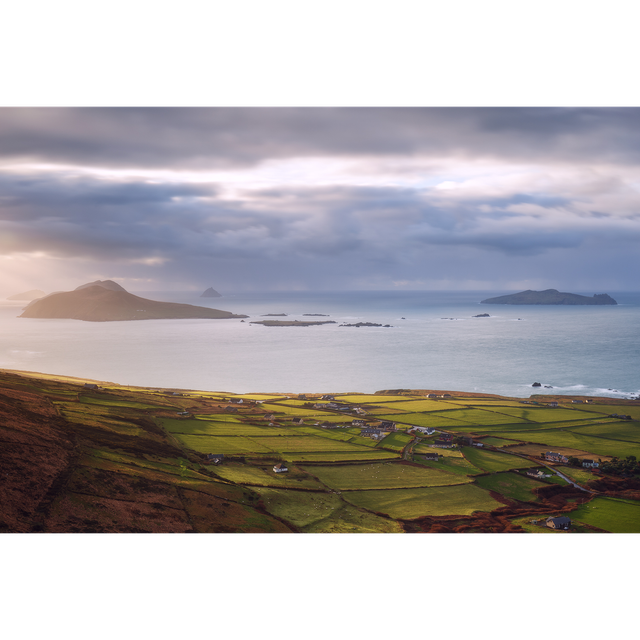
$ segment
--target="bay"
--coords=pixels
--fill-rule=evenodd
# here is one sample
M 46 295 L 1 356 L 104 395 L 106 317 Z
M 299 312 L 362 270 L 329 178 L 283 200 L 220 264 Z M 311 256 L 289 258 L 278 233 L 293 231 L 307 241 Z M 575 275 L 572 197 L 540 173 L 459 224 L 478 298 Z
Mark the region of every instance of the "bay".
M 357 292 L 278 292 L 238 293 L 210 299 L 183 292 L 135 292 L 146 298 L 214 307 L 251 316 L 245 320 L 160 320 L 96 323 L 69 320 L 17 318 L 24 304 L 6 301 L 0 304 L 0 368 L 49 373 L 142 386 L 226 391 L 235 393 L 258 392 L 306 393 L 356 391 L 370 393 L 384 389 L 456 390 L 526 397 L 534 393 L 628 397 L 640 393 L 640 293 L 608 292 L 620 303 L 616 306 L 533 306 L 481 305 L 480 300 L 506 292 L 361 291 Z M 335 324 L 305 327 L 267 327 L 250 323 L 283 312 L 288 320 L 332 320 Z M 343 327 L 342 323 L 375 322 L 389 327 Z M 534 381 L 554 388 L 531 388 Z M 322 314 L 328 317 L 311 317 L 304 314 Z M 490 318 L 472 317 L 484 313 Z

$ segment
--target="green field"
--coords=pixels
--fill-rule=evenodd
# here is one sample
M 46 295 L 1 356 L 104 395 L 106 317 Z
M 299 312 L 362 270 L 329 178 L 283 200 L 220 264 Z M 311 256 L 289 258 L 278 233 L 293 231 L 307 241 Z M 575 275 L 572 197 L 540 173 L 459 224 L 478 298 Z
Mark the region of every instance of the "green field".
M 412 439 L 412 437 L 401 432 L 391 432 L 380 442 L 379 447 L 389 449 L 400 452 Z
M 376 415 L 376 419 L 397 422 L 399 426 L 404 425 L 410 425 L 448 429 L 452 429 L 463 423 L 454 419 L 450 419 L 440 414 L 428 413 L 423 414 L 419 413 L 407 413 L 405 414 L 384 414 Z M 465 426 L 470 427 L 471 425 L 465 423 Z
M 534 489 L 546 486 L 544 483 L 517 473 L 505 472 L 507 473 L 498 473 L 487 476 L 480 477 L 475 480 L 475 484 L 484 489 L 496 492 L 510 499 L 521 501 L 536 501 L 537 497 L 533 490 Z
M 564 447 L 586 452 L 596 456 L 610 456 L 625 457 L 629 455 L 634 455 L 640 459 L 640 444 L 606 439 L 594 436 L 583 435 L 574 431 L 554 430 L 545 429 L 538 431 L 510 432 L 509 436 L 518 437 L 526 441 L 542 444 L 551 447 Z
M 325 484 L 331 488 L 338 490 L 373 489 L 382 489 L 439 486 L 458 484 L 462 481 L 458 476 L 426 467 L 418 467 L 398 462 L 388 462 L 356 465 L 328 466 L 303 466 L 304 470 L 317 477 Z
M 238 484 L 278 487 L 286 487 L 316 489 L 323 489 L 322 485 L 311 476 L 295 468 L 290 468 L 288 473 L 274 473 L 272 464 L 259 466 L 232 462 L 225 462 L 221 465 L 214 468 L 215 473 L 222 478 Z
M 368 450 L 364 450 L 348 452 L 326 452 L 318 453 L 296 452 L 290 452 L 286 454 L 287 460 L 298 462 L 337 462 L 352 461 L 356 462 L 374 460 L 391 460 L 399 458 L 399 454 L 387 450 L 373 449 Z
M 469 462 L 460 453 L 460 457 L 449 456 L 440 458 L 438 462 L 421 460 L 418 456 L 414 456 L 414 461 L 434 469 L 445 471 L 465 476 L 483 473 L 483 470 L 474 466 Z
M 569 466 L 563 466 L 560 470 L 560 472 L 576 482 L 581 485 L 585 485 L 597 479 L 597 476 L 594 476 L 589 470 L 582 468 L 577 468 Z
M 80 395 L 79 398 L 80 403 L 100 405 L 111 407 L 124 407 L 138 409 L 152 410 L 166 409 L 167 405 L 151 404 L 147 404 L 123 400 L 111 397 L 101 398 Z
M 623 500 L 605 497 L 597 497 L 588 503 L 581 506 L 566 515 L 573 521 L 588 524 L 612 533 L 638 533 L 640 529 L 640 501 Z
M 427 399 L 428 400 L 412 400 L 400 402 L 396 402 L 386 406 L 408 412 L 424 412 L 441 411 L 445 409 L 457 409 L 456 405 L 447 402 Z
M 199 420 L 174 420 L 160 419 L 159 421 L 164 428 L 171 433 L 176 434 L 204 435 L 217 436 L 273 436 L 288 435 L 289 431 L 285 428 L 281 427 L 258 426 L 239 422 L 223 422 Z
M 636 422 L 611 422 L 603 424 L 592 425 L 571 429 L 575 433 L 582 435 L 588 435 L 604 437 L 609 439 L 640 443 L 640 423 Z
M 482 443 L 495 446 L 500 447 L 507 444 L 513 444 L 514 442 L 518 442 L 518 439 L 507 439 L 490 436 L 482 439 Z
M 255 438 L 254 440 L 275 451 L 286 453 L 320 452 L 324 451 L 331 452 L 363 452 L 363 447 L 346 442 L 313 436 L 289 436 L 287 437 L 267 437 Z
M 462 451 L 464 456 L 471 464 L 488 472 L 506 471 L 511 469 L 528 468 L 535 466 L 534 463 L 519 457 L 498 452 L 481 450 L 475 447 L 464 447 Z
M 251 439 L 241 436 L 203 436 L 183 434 L 175 434 L 175 437 L 185 446 L 202 453 L 211 453 L 234 454 L 242 455 L 251 453 L 262 454 L 269 453 L 273 454 L 274 450 L 262 444 L 262 441 L 272 440 L 269 438 L 257 438 Z
M 494 499 L 484 490 L 471 484 L 463 484 L 443 487 L 385 490 L 357 491 L 342 492 L 342 496 L 348 501 L 359 507 L 386 514 L 392 518 L 413 519 L 422 516 L 469 515 L 477 511 L 490 511 L 504 506 Z
M 402 532 L 402 528 L 399 523 L 361 510 L 354 506 L 342 500 L 340 496 L 323 492 L 309 492 L 291 491 L 269 488 L 254 488 L 259 494 L 268 512 L 289 522 L 303 531 L 320 533 L 329 532 Z

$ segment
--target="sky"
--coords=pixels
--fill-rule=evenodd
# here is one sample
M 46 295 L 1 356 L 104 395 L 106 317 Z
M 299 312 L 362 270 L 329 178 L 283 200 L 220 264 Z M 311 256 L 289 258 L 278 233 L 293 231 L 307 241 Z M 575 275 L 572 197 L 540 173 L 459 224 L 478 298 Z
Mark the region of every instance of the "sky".
M 503 107 L 383 107 L 43 108 L 0 107 L 0 297 L 36 288 L 48 292 L 72 289 L 95 279 L 114 279 L 130 291 L 201 291 L 211 286 L 220 292 L 338 290 L 464 290 L 509 291 L 552 288 L 589 294 L 640 289 L 640 108 Z

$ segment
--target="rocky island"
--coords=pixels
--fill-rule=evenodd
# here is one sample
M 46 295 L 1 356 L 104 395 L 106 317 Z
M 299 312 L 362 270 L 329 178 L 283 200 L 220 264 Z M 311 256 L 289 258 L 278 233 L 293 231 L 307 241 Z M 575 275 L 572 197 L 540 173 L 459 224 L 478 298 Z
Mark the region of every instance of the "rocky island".
M 549 289 L 542 291 L 535 291 L 529 290 L 514 294 L 506 295 L 482 300 L 481 303 L 486 304 L 538 305 L 617 305 L 617 302 L 607 294 L 596 294 L 592 297 L 569 293 L 560 292 L 554 289 Z
M 264 321 L 254 321 L 249 324 L 256 324 L 273 327 L 276 326 L 284 327 L 297 326 L 297 327 L 304 326 L 311 326 L 327 324 L 335 324 L 335 321 L 303 321 L 295 320 L 291 321 L 279 320 L 266 320 Z M 266 314 L 269 315 L 287 315 L 285 314 Z
M 30 303 L 19 317 L 26 318 L 48 318 L 73 319 L 97 322 L 135 320 L 164 319 L 214 319 L 245 318 L 249 316 L 234 314 L 230 312 L 187 304 L 154 301 L 131 294 L 115 282 L 109 280 L 83 284 L 73 291 L 53 293 Z

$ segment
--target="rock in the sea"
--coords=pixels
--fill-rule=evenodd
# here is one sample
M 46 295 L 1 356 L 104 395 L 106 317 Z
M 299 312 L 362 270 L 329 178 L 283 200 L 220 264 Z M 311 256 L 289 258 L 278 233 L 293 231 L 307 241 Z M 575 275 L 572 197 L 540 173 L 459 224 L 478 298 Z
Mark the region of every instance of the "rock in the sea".
M 537 382 L 535 382 L 530 386 L 535 387 L 540 387 L 542 386 L 541 383 Z

